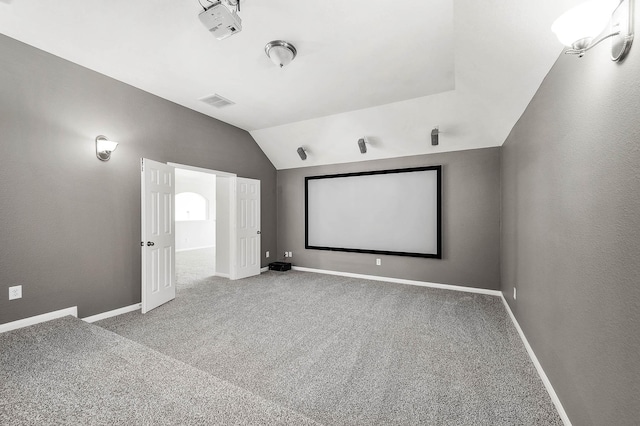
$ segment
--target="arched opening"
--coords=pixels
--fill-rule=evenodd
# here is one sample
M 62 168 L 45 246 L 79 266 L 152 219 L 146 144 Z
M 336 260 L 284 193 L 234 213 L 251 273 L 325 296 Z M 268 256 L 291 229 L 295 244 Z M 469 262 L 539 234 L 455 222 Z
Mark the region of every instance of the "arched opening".
M 182 192 L 175 195 L 175 221 L 194 221 L 207 220 L 208 216 L 208 200 L 201 194 L 194 192 Z

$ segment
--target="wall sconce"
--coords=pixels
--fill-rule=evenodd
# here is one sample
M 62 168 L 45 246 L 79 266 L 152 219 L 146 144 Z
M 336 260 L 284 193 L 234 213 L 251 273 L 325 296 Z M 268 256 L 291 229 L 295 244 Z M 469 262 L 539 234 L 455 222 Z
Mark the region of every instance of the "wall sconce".
M 297 147 L 297 152 L 300 157 L 303 161 L 307 159 L 307 154 L 304 148 L 303 147 L 299 147 L 298 149 Z
M 96 146 L 96 157 L 102 161 L 107 161 L 111 158 L 111 153 L 117 148 L 118 142 L 108 140 L 105 136 L 100 135 L 95 138 Z
M 358 146 L 361 153 L 361 154 L 365 154 L 367 151 L 366 142 L 365 138 L 362 138 L 358 140 Z
M 439 143 L 439 133 L 440 135 L 439 127 L 437 126 L 431 130 L 431 142 L 432 146 L 437 146 Z
M 582 58 L 583 54 L 607 38 L 611 38 L 612 42 L 611 60 L 620 62 L 626 55 L 633 41 L 633 28 L 632 21 L 633 17 L 632 0 L 590 0 L 567 11 L 554 22 L 551 28 L 561 42 L 570 48 L 565 51 L 566 54 L 575 54 Z M 603 31 L 610 21 L 610 29 L 608 34 L 596 39 Z
M 289 64 L 295 58 L 297 54 L 297 50 L 292 44 L 285 41 L 279 40 L 275 40 L 266 44 L 265 49 L 266 54 L 273 63 L 277 65 L 281 68 Z

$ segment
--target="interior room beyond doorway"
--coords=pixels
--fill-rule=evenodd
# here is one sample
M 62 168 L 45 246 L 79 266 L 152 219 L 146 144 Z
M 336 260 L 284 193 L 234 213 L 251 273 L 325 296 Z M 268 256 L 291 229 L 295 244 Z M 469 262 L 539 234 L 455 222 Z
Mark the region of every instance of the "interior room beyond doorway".
M 217 180 L 215 174 L 206 173 L 179 168 L 175 168 L 175 221 L 176 243 L 176 283 L 179 289 L 193 285 L 202 279 L 216 275 L 216 258 L 217 238 L 216 227 L 217 215 L 216 188 Z

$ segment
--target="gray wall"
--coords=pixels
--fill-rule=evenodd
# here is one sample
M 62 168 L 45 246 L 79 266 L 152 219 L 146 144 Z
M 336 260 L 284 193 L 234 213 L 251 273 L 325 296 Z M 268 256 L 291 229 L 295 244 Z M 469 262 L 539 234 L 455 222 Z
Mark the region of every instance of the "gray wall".
M 282 258 L 285 251 L 293 251 L 292 263 L 296 266 L 346 272 L 490 289 L 500 289 L 499 231 L 500 197 L 500 148 L 483 149 L 323 166 L 283 170 L 277 171 L 278 187 L 278 259 Z M 304 250 L 304 177 L 317 175 L 435 165 L 442 164 L 442 235 L 443 259 L 436 259 L 313 250 Z M 375 258 L 382 258 L 382 266 L 375 266 Z
M 640 417 L 640 47 L 637 40 L 625 62 L 618 64 L 609 61 L 608 43 L 604 43 L 581 58 L 565 55 L 560 56 L 502 148 L 503 187 L 502 278 L 503 292 L 508 301 L 574 425 L 637 425 Z M 517 300 L 512 300 L 513 286 L 517 286 Z
M 140 302 L 140 182 L 139 161 L 141 157 L 237 173 L 241 176 L 262 180 L 262 250 L 276 251 L 276 170 L 247 132 L 164 100 L 6 37 L 0 35 L 0 138 L 2 149 L 2 164 L 0 171 L 0 324 L 75 305 L 83 317 Z M 101 133 L 121 143 L 109 162 L 101 162 L 95 156 L 94 138 Z M 8 301 L 8 286 L 23 284 L 23 299 Z

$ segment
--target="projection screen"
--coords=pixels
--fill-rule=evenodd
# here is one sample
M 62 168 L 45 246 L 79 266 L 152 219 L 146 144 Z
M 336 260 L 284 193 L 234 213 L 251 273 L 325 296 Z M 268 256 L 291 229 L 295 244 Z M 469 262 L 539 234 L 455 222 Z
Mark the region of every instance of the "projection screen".
M 305 248 L 311 249 L 436 258 L 441 259 L 441 165 L 424 167 L 305 177 Z

